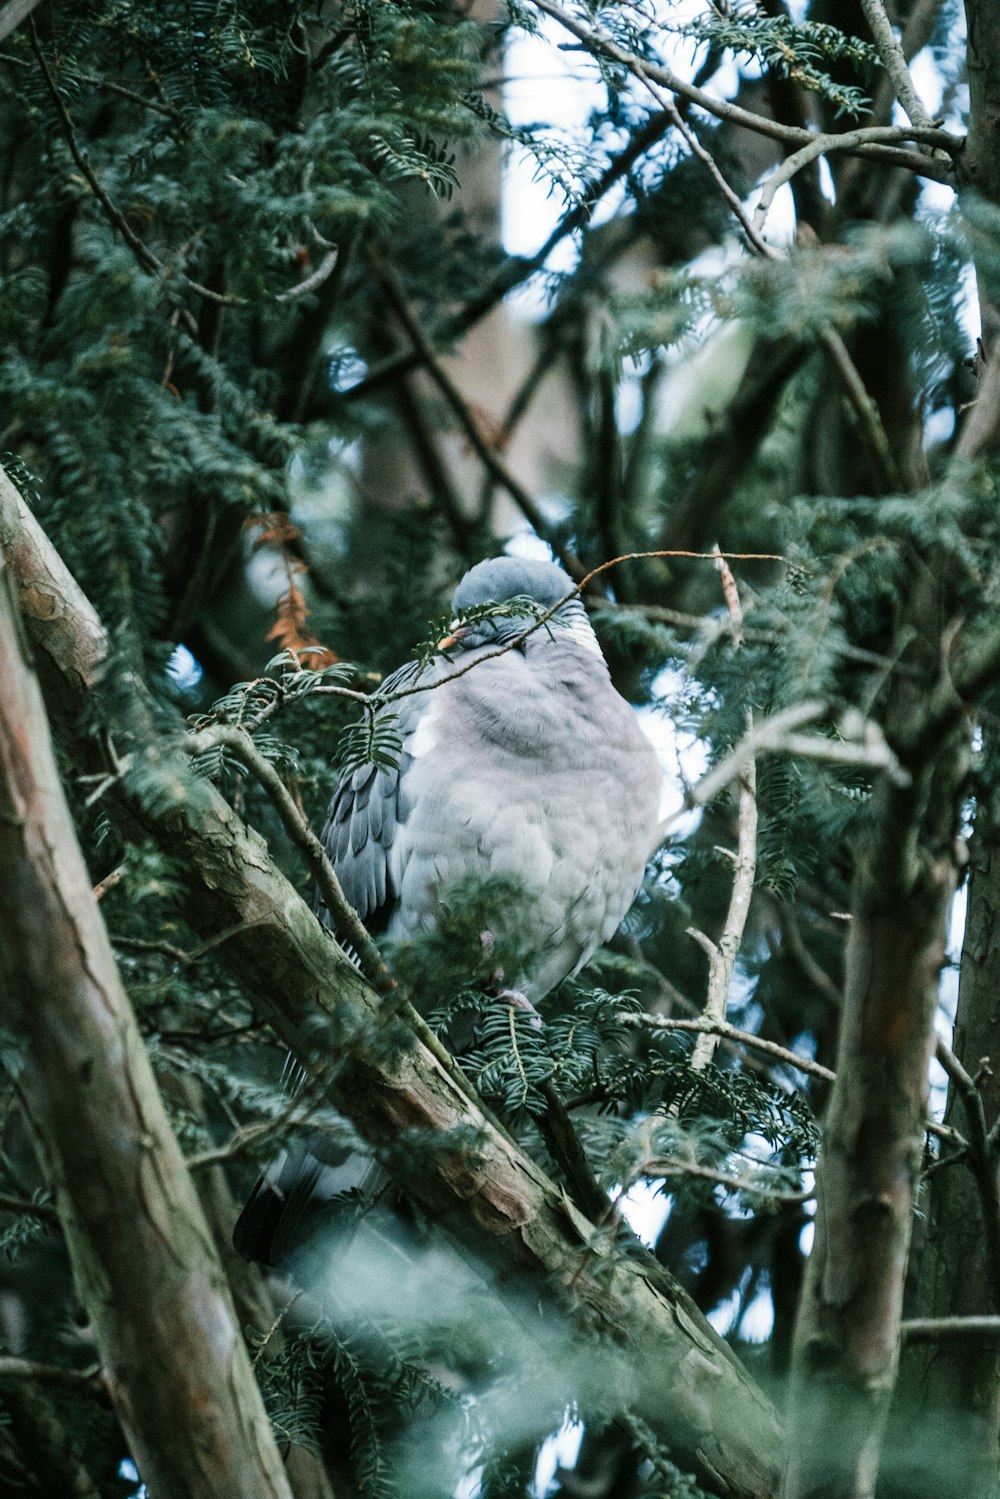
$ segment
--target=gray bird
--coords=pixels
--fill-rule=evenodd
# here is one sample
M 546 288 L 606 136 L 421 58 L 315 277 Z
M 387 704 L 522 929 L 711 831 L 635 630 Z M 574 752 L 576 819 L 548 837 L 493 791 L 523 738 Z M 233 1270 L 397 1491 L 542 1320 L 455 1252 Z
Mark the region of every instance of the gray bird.
M 507 875 L 524 891 L 527 904 L 519 935 L 527 957 L 515 985 L 532 1005 L 585 964 L 597 948 L 614 934 L 634 898 L 657 839 L 661 771 L 632 707 L 617 693 L 581 600 L 574 594 L 548 622 L 525 636 L 529 617 L 500 615 L 463 625 L 456 620 L 439 656 L 420 673 L 412 664 L 392 676 L 384 686 L 441 684 L 392 704 L 402 745 L 396 770 L 365 765 L 341 781 L 333 795 L 322 837 L 345 894 L 372 932 L 400 939 L 433 926 L 443 898 L 467 881 Z M 344 1191 L 344 1170 L 303 1150 L 286 1152 L 257 1185 L 236 1227 L 235 1246 L 248 1257 L 276 1263 L 293 1243 L 302 1213 L 311 1200 Z M 460 582 L 452 600 L 456 616 L 524 597 L 546 611 L 573 592 L 570 577 L 554 563 L 505 556 L 477 564 Z M 497 648 L 517 639 L 513 648 L 496 655 Z

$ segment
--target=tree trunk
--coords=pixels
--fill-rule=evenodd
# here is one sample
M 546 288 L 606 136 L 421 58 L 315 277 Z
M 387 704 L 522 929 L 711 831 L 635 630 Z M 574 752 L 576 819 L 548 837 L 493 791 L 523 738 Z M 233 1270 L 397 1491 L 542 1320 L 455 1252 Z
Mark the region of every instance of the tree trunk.
M 608 1234 L 595 1228 L 527 1156 L 474 1105 L 433 1055 L 404 1030 L 400 1051 L 387 1056 L 385 1003 L 369 986 L 270 860 L 266 847 L 207 782 L 194 780 L 171 755 L 143 766 L 147 788 L 156 775 L 157 793 L 131 802 L 131 809 L 187 875 L 186 919 L 203 938 L 229 933 L 219 952 L 259 1011 L 300 1059 L 324 1070 L 332 1102 L 371 1144 L 386 1150 L 386 1163 L 408 1192 L 461 1241 L 491 1264 L 498 1291 L 533 1329 L 550 1338 L 553 1319 L 538 1323 L 539 1294 L 547 1283 L 558 1287 L 571 1320 L 604 1336 L 601 1353 L 588 1340 L 582 1358 L 607 1357 L 606 1387 L 619 1391 L 622 1405 L 639 1413 L 671 1447 L 677 1460 L 715 1492 L 733 1499 L 765 1499 L 777 1490 L 782 1435 L 774 1411 L 739 1361 L 673 1279 L 647 1254 L 610 1259 Z M 30 605 L 32 594 L 31 558 L 45 554 L 31 513 L 0 485 L 0 536 L 19 537 L 19 586 Z M 67 639 L 51 658 L 72 659 L 72 637 L 81 624 L 63 613 Z M 86 698 L 82 683 L 61 678 L 61 690 Z M 411 1149 L 407 1132 L 413 1140 L 437 1139 L 436 1148 Z
M 0 874 L 5 898 L 0 910 L 0 1016 L 8 1038 L 5 1050 L 63 1226 L 78 1290 L 93 1325 L 108 1389 L 137 1465 L 157 1499 L 291 1499 L 278 1453 L 235 1320 L 226 1282 L 166 1114 L 99 915 L 57 774 L 40 692 L 29 659 L 9 570 L 0 562 Z
M 872 839 L 859 858 L 847 955 L 837 1075 L 827 1115 L 819 1164 L 815 1244 L 807 1267 L 796 1332 L 790 1460 L 786 1478 L 785 1499 L 870 1499 L 876 1484 L 882 1439 L 897 1368 L 899 1330 L 914 1206 L 925 1137 L 927 1081 L 947 912 L 954 886 L 953 848 L 965 757 L 955 736 L 936 756 L 937 772 L 912 766 L 915 785 L 900 791 L 881 784 L 874 799 Z
M 933 1495 L 945 1499 L 987 1499 L 1000 1491 L 1000 1346 L 995 1342 L 966 1339 L 912 1347 L 904 1355 L 892 1445 L 888 1454 L 889 1492 L 902 1496 Z M 985 1057 L 993 1061 L 978 1080 L 987 1122 L 1000 1117 L 1000 931 L 996 928 L 1000 900 L 1000 833 L 985 806 L 979 807 L 972 843 L 968 911 L 953 1048 L 968 1072 L 975 1078 Z M 913 1314 L 924 1318 L 995 1314 L 999 1309 L 987 1264 L 980 1193 L 973 1172 L 964 1161 L 937 1172 L 928 1182 L 927 1231 Z M 954 1087 L 950 1089 L 946 1119 L 964 1133 L 968 1125 Z

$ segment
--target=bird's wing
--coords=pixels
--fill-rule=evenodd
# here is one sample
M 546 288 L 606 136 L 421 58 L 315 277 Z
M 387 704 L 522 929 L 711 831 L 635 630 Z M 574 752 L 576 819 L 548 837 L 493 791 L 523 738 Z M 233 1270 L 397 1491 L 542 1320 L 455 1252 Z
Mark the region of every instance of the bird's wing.
M 372 932 L 382 931 L 398 899 L 399 850 L 396 845 L 401 819 L 400 785 L 412 760 L 414 741 L 433 694 L 421 692 L 384 711 L 394 713 L 402 745 L 396 768 L 381 769 L 366 764 L 343 778 L 334 791 L 321 837 L 346 897 Z M 291 1142 L 259 1177 L 239 1217 L 233 1235 L 234 1247 L 248 1260 L 270 1265 L 281 1265 L 305 1237 L 305 1223 L 333 1199 L 353 1189 L 371 1197 L 385 1181 L 384 1171 L 368 1156 L 344 1149 L 317 1134 Z M 412 663 L 393 674 L 384 685 L 389 690 L 420 680 L 433 680 L 434 666 L 422 675 Z M 282 1081 L 292 1097 L 300 1090 L 306 1073 L 290 1056 Z M 326 926 L 334 926 L 327 910 L 317 898 L 317 914 Z
M 381 711 L 379 718 L 392 714 L 401 744 L 395 766 L 387 769 L 365 764 L 341 780 L 333 794 L 322 833 L 322 841 L 347 899 L 373 934 L 383 931 L 398 901 L 398 850 L 394 848 L 403 815 L 401 788 L 412 760 L 420 723 L 430 708 L 434 694 L 429 691 L 405 698 Z M 419 673 L 412 663 L 387 677 L 383 691 L 413 684 Z M 418 675 L 421 683 L 431 683 L 448 666 L 435 663 Z M 320 906 L 319 915 L 326 925 L 333 925 L 326 910 Z

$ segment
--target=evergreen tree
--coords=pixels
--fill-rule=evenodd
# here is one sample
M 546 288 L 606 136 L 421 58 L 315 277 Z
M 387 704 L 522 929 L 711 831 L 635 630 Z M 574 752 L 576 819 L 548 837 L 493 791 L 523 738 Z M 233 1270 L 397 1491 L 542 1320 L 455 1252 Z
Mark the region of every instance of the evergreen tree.
M 583 1428 L 581 1453 L 553 1482 L 560 1494 L 993 1495 L 1000 1479 L 1000 1104 L 995 1065 L 998 591 L 1000 24 L 983 0 L 923 0 L 589 7 L 570 0 L 130 3 L 11 0 L 0 10 L 0 325 L 2 601 L 0 1012 L 4 1064 L 0 1126 L 0 1485 L 30 1495 L 332 1494 L 525 1495 L 567 1419 Z M 434 656 L 456 580 L 516 535 L 577 582 L 618 685 L 669 749 L 679 810 L 623 929 L 534 1016 L 489 998 L 487 967 L 514 967 L 522 891 L 490 882 L 407 946 L 374 943 L 330 886 L 314 835 L 339 775 L 398 756 L 393 667 Z M 239 1261 L 229 1243 L 238 1203 L 282 1144 L 313 1134 L 376 1155 L 394 1185 L 374 1203 L 349 1191 L 317 1225 L 298 1286 Z M 553 120 L 543 93 L 528 124 L 499 85 L 531 45 L 589 89 L 584 123 Z M 509 254 L 500 236 L 501 173 L 520 160 L 549 188 L 554 228 L 534 254 Z M 933 1046 L 949 1087 L 945 1116 L 926 1090 Z M 969 867 L 969 917 L 956 989 L 954 938 Z M 32 670 L 40 680 L 64 790 L 57 786 Z M 289 1048 L 309 1074 L 296 1094 L 282 1076 Z M 311 914 L 317 880 L 342 947 Z

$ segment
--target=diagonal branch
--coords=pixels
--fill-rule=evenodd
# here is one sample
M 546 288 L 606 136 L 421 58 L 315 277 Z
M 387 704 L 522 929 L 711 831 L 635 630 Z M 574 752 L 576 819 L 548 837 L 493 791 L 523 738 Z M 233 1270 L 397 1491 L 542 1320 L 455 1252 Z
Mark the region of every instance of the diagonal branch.
M 902 47 L 893 30 L 881 0 L 861 0 L 861 6 L 872 32 L 877 50 L 890 77 L 897 97 L 912 125 L 926 129 L 934 127 L 934 123 L 918 96 L 910 74 Z

